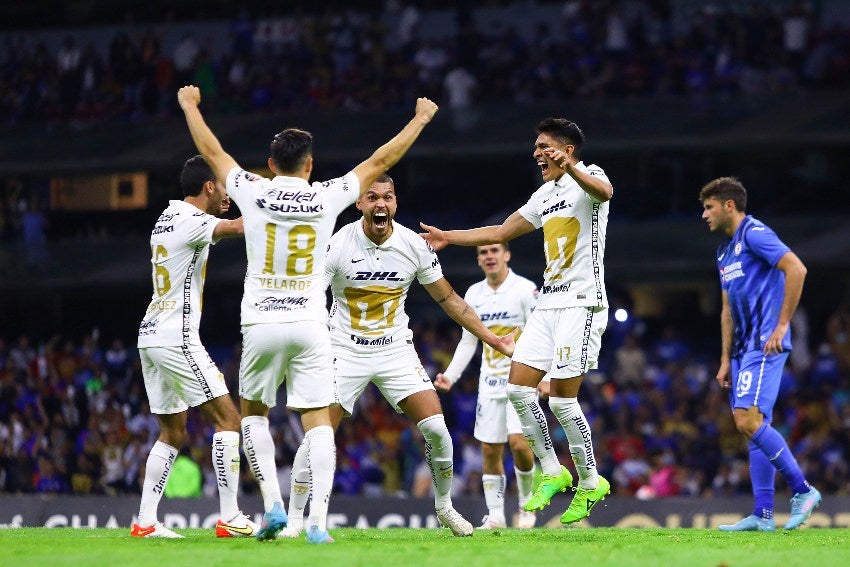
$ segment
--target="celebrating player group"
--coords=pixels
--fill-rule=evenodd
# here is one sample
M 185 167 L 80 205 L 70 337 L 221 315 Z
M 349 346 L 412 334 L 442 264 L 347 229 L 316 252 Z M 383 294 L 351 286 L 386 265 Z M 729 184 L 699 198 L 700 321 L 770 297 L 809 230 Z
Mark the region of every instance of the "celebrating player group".
M 220 500 L 219 537 L 254 537 L 261 541 L 305 535 L 310 544 L 332 543 L 327 517 L 335 466 L 334 432 L 370 382 L 420 429 L 433 482 L 436 517 L 456 536 L 471 536 L 476 529 L 452 506 L 453 445 L 436 391 L 448 391 L 474 356 L 478 340 L 483 342 L 475 436 L 482 444 L 486 515 L 478 529 L 531 528 L 555 494 L 572 489 L 572 500 L 559 519 L 565 526 L 582 520 L 611 492 L 610 482 L 598 473 L 590 427 L 577 397 L 586 372 L 596 368 L 608 316 L 604 261 L 607 220 L 613 188 L 602 168 L 582 162 L 584 134 L 574 121 L 550 117 L 537 124 L 533 155 L 545 182 L 501 225 L 447 231 L 421 223 L 421 234 L 396 223 L 396 184 L 386 172 L 401 159 L 435 115 L 439 107 L 426 97 L 417 99 L 413 118 L 394 136 L 342 177 L 311 184 L 314 162 L 312 134 L 296 127 L 273 135 L 268 163 L 272 179 L 244 170 L 224 149 L 200 113 L 201 92 L 187 85 L 176 95 L 199 155 L 186 161 L 181 176 L 182 200 L 173 200 L 158 219 L 151 235 L 153 296 L 138 333 L 146 392 L 160 424 L 160 437 L 148 456 L 139 513 L 130 535 L 151 538 L 183 538 L 158 520 L 157 509 L 173 463 L 184 440 L 188 408 L 196 406 L 215 427 L 212 451 Z M 795 491 L 787 530 L 803 524 L 822 498 L 806 481 L 781 435 L 769 425 L 782 369 L 790 347 L 789 322 L 799 299 L 806 267 L 768 228 L 745 213 L 746 194 L 737 179 L 721 178 L 704 187 L 700 196 L 709 226 L 733 239 L 717 255 L 723 293 L 722 352 L 718 383 L 728 389 L 738 430 L 749 437 L 755 508 L 753 515 L 721 531 L 773 530 L 773 471 L 779 470 Z M 210 245 L 225 237 L 244 237 L 248 264 L 241 306 L 242 354 L 239 372 L 239 410 L 232 402 L 223 378 L 198 338 L 204 280 Z M 415 352 L 404 301 L 414 279 L 464 331 L 451 365 L 432 382 Z M 281 495 L 268 416 L 284 383 L 287 407 L 299 413 L 305 435 L 293 461 L 291 498 L 288 511 Z M 461 297 L 444 277 L 436 252 L 450 244 L 474 247 L 485 278 Z M 546 265 L 541 288 L 509 269 L 509 241 L 542 227 Z M 259 526 L 238 508 L 240 445 L 263 497 L 263 519 Z M 520 511 L 513 523 L 505 515 L 503 449 L 506 442 L 514 456 Z M 557 456 L 539 400 L 542 391 L 567 440 L 576 478 Z M 363 215 L 332 235 L 338 214 L 354 203 Z M 233 199 L 243 216 L 237 220 L 220 219 Z M 757 314 L 750 307 L 750 295 L 761 294 Z M 533 490 L 536 457 L 539 462 L 539 485 Z M 334 301 L 329 314 L 325 297 L 329 287 Z

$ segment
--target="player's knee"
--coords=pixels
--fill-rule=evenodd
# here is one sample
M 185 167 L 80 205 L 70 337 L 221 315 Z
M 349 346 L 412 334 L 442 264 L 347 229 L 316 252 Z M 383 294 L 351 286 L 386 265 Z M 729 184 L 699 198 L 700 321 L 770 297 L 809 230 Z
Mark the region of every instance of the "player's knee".
M 159 440 L 177 449 L 179 449 L 184 443 L 186 436 L 186 426 L 166 426 L 161 428 Z
M 530 399 L 536 399 L 537 393 L 536 388 L 509 383 L 506 388 L 509 401 L 513 404 L 515 408 L 520 404 Z
M 421 420 L 417 424 L 417 428 L 422 432 L 423 436 L 428 443 L 432 445 L 441 445 L 446 439 L 451 444 L 451 440 L 443 414 L 437 414 Z
M 736 427 L 738 431 L 749 438 L 751 438 L 761 426 L 763 420 L 758 416 L 745 415 L 741 416 L 736 416 L 735 421 Z

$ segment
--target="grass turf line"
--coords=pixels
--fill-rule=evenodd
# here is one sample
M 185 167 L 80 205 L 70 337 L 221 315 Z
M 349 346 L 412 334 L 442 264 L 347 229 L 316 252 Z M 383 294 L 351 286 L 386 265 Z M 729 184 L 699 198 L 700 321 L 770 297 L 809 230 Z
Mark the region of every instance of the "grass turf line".
M 329 545 L 309 545 L 303 538 L 260 543 L 253 539 L 215 538 L 212 530 L 190 529 L 176 530 L 187 538 L 176 540 L 130 538 L 127 529 L 20 528 L 0 530 L 0 565 L 31 567 L 97 566 L 102 565 L 176 567 L 240 565 L 337 565 L 347 567 L 392 565 L 487 566 L 502 565 L 528 567 L 569 564 L 595 567 L 614 566 L 686 565 L 690 567 L 709 566 L 756 566 L 773 565 L 810 567 L 814 565 L 850 565 L 850 529 L 805 529 L 789 532 L 757 533 L 753 532 L 731 533 L 697 529 L 620 529 L 616 528 L 507 530 L 477 531 L 473 538 L 454 538 L 446 529 L 332 529 L 331 533 L 337 543 Z

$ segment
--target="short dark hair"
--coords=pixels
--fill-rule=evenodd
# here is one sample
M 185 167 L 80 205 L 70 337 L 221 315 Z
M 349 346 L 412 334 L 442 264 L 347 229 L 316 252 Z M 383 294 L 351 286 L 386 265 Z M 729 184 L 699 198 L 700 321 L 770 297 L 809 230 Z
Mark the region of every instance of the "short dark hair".
M 564 118 L 554 118 L 550 117 L 543 120 L 536 126 L 536 133 L 539 134 L 545 133 L 554 138 L 562 144 L 574 146 L 574 155 L 580 159 L 583 146 L 585 142 L 585 137 L 582 131 L 576 123 Z
M 702 187 L 699 194 L 699 199 L 702 204 L 708 199 L 714 198 L 723 203 L 729 200 L 733 201 L 737 210 L 741 212 L 746 212 L 747 200 L 747 192 L 740 180 L 734 177 L 721 177 L 711 181 Z
M 394 180 L 386 173 L 382 173 L 377 176 L 377 178 L 373 181 L 373 185 L 375 183 L 387 183 L 391 184 L 394 189 Z
M 194 196 L 198 196 L 201 192 L 206 182 L 210 181 L 215 182 L 216 176 L 212 169 L 206 161 L 204 157 L 200 155 L 196 155 L 185 162 L 180 174 L 179 181 L 182 191 L 184 197 Z
M 270 145 L 271 157 L 275 165 L 281 173 L 293 173 L 299 171 L 312 154 L 313 144 L 313 137 L 310 132 L 296 128 L 287 128 L 275 135 Z

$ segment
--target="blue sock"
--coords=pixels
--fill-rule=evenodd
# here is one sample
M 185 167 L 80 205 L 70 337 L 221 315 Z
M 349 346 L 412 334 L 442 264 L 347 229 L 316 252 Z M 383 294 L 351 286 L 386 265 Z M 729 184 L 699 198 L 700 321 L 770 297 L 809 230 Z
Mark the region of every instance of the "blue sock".
M 795 494 L 808 492 L 810 488 L 797 462 L 784 439 L 769 423 L 764 423 L 753 435 L 752 441 L 767 457 L 773 465 L 780 473 Z
M 754 508 L 753 515 L 760 518 L 769 519 L 773 517 L 776 469 L 764 453 L 751 441 L 749 445 L 749 459 L 750 475 L 754 500 Z

